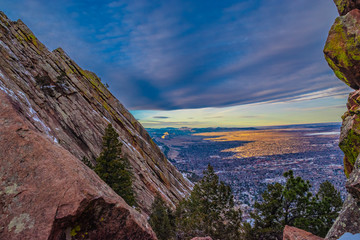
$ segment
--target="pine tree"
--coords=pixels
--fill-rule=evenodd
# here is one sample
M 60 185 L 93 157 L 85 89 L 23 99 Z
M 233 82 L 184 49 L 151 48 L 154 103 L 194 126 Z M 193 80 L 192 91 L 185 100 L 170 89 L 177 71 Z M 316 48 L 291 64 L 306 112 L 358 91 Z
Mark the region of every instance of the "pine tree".
M 286 184 L 282 185 L 279 183 L 271 184 L 267 186 L 267 190 L 262 195 L 262 202 L 255 202 L 254 206 L 255 212 L 251 214 L 251 215 L 254 220 L 254 227 L 247 227 L 248 231 L 247 235 L 251 237 L 250 239 L 255 239 L 259 240 L 264 239 L 282 239 L 282 232 L 285 225 L 298 226 L 302 226 L 304 221 L 307 221 L 307 217 L 308 209 L 311 203 L 311 199 L 312 195 L 310 191 L 311 186 L 308 181 L 304 181 L 301 177 L 294 177 L 292 170 L 284 173 L 284 175 L 287 179 Z
M 189 198 L 181 202 L 177 208 L 176 214 L 177 226 L 178 230 L 177 234 L 180 239 L 185 239 L 197 236 L 210 236 L 214 239 L 240 239 L 241 235 L 241 211 L 234 208 L 234 202 L 231 188 L 223 182 L 219 182 L 219 178 L 215 173 L 213 167 L 209 165 L 206 171 L 204 171 L 204 176 L 194 187 Z
M 133 206 L 136 204 L 135 200 L 135 196 L 132 187 L 132 175 L 130 170 L 130 166 L 126 158 L 121 157 L 121 144 L 119 141 L 119 136 L 110 123 L 105 130 L 105 133 L 103 137 L 102 147 L 102 151 L 99 156 L 96 160 L 97 163 L 94 170 L 103 181 L 104 181 L 119 195 L 131 206 Z
M 335 188 L 329 181 L 326 181 L 321 184 L 318 192 L 314 198 L 313 198 L 311 206 L 308 209 L 308 216 L 307 221 L 304 221 L 302 228 L 312 233 L 321 237 L 325 237 L 329 229 L 330 229 L 338 215 L 342 205 L 342 200 L 339 192 Z
M 246 239 L 253 240 L 282 239 L 282 232 L 285 225 L 294 226 L 319 236 L 324 237 L 335 220 L 342 205 L 340 194 L 331 183 L 327 181 L 321 184 L 319 191 L 314 197 L 310 191 L 311 186 L 309 182 L 304 180 L 300 177 L 294 177 L 293 171 L 283 173 L 287 180 L 285 185 L 278 183 L 272 184 L 267 186 L 267 190 L 262 195 L 262 201 L 254 204 L 255 212 L 250 215 L 254 220 L 254 225 L 245 224 Z
M 157 195 L 151 207 L 151 212 L 149 220 L 149 223 L 156 234 L 158 239 L 161 240 L 166 240 L 173 239 L 175 232 L 175 228 L 174 217 L 172 212 L 171 209 L 166 206 L 166 204 L 159 194 Z

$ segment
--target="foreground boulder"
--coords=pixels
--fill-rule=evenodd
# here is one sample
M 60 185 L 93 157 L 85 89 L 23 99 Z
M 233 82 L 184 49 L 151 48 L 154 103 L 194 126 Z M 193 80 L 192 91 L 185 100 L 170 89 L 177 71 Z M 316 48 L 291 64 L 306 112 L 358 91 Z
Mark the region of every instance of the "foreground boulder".
M 24 118 L 19 114 L 16 103 L 0 89 L 0 217 L 0 239 L 60 239 L 153 239 L 157 239 L 144 217 L 128 205 L 91 170 L 69 152 L 58 144 L 54 143 L 51 138 L 39 132 Z
M 303 230 L 299 229 L 295 227 L 287 226 L 286 225 L 283 234 L 283 240 L 323 240 L 323 238 L 316 236 L 310 233 Z

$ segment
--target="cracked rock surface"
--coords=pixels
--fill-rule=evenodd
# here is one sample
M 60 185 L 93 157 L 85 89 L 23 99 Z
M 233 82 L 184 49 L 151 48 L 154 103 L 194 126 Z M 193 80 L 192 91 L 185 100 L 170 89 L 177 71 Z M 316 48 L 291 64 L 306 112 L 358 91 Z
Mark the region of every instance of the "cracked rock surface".
M 171 207 L 190 192 L 192 185 L 166 158 L 142 126 L 120 102 L 116 99 L 95 74 L 80 67 L 60 48 L 50 52 L 21 20 L 11 21 L 4 13 L 0 12 L 0 92 L 7 95 L 11 100 L 18 114 L 27 121 L 34 130 L 47 136 L 49 140 L 67 150 L 80 161 L 84 156 L 94 163 L 101 150 L 102 138 L 106 127 L 110 122 L 118 133 L 122 144 L 122 152 L 128 158 L 132 168 L 134 178 L 133 182 L 139 208 L 145 213 L 149 213 L 150 207 L 156 193 L 160 194 Z
M 0 180 L 0 239 L 47 239 L 51 240 L 84 239 L 156 239 L 156 237 L 144 216 L 129 206 L 91 170 L 68 151 L 31 125 L 25 117 L 18 113 L 16 102 L 10 97 L 0 90 Z

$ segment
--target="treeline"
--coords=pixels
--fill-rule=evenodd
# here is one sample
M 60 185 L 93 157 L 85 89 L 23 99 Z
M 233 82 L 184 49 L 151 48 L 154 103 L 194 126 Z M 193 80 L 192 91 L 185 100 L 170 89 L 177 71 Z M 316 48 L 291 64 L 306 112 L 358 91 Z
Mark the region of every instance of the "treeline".
M 251 219 L 246 221 L 242 220 L 241 210 L 234 204 L 233 195 L 229 186 L 220 181 L 213 168 L 209 165 L 202 178 L 195 186 L 189 197 L 180 202 L 174 212 L 169 208 L 160 196 L 156 197 L 152 205 L 149 221 L 159 240 L 186 240 L 194 237 L 209 236 L 213 239 L 230 240 L 275 240 L 282 239 L 282 233 L 285 225 L 291 225 L 310 232 L 319 236 L 324 237 L 336 218 L 342 205 L 342 200 L 339 193 L 330 182 L 326 181 L 321 184 L 318 192 L 315 196 L 310 192 L 311 184 L 300 177 L 295 177 L 292 171 L 285 172 L 286 184 L 277 183 L 268 185 L 266 190 L 262 195 L 262 201 L 257 202 L 253 205 L 254 210 L 251 214 Z
M 284 176 L 286 180 L 285 184 L 276 183 L 268 185 L 262 196 L 262 200 L 254 203 L 253 211 L 250 215 L 251 219 L 243 221 L 241 209 L 235 204 L 231 188 L 219 179 L 215 173 L 213 167 L 209 165 L 203 173 L 203 177 L 196 183 L 190 195 L 179 203 L 173 212 L 163 200 L 160 195 L 156 196 L 151 208 L 149 222 L 157 236 L 159 240 L 186 240 L 195 237 L 209 236 L 216 240 L 275 240 L 282 239 L 282 231 L 286 225 L 294 226 L 319 236 L 324 237 L 338 215 L 342 204 L 340 194 L 330 182 L 326 181 L 321 184 L 318 192 L 315 196 L 310 192 L 311 186 L 309 182 L 294 176 L 292 171 L 285 172 Z M 132 185 L 132 169 L 127 159 L 122 157 L 119 136 L 110 123 L 106 128 L 102 141 L 102 151 L 97 159 L 95 167 L 88 159 L 83 158 L 84 163 L 94 170 L 107 184 L 131 206 L 136 206 L 136 198 Z

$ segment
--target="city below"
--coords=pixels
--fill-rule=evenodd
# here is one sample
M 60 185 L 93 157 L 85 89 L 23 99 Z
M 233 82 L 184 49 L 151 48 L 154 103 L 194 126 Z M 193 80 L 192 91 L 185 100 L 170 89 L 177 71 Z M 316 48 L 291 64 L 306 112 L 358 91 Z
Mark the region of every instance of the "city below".
M 220 179 L 231 186 L 237 203 L 245 209 L 251 207 L 255 200 L 259 200 L 268 183 L 284 182 L 282 175 L 285 171 L 293 170 L 295 175 L 309 181 L 313 187 L 312 192 L 316 192 L 320 184 L 328 179 L 341 193 L 345 193 L 344 187 L 346 178 L 343 169 L 343 154 L 338 146 L 341 123 L 327 123 L 325 124 L 313 124 L 251 128 L 175 128 L 147 129 L 150 134 L 170 161 L 185 175 L 192 181 L 196 181 L 202 176 L 202 172 L 209 163 L 213 166 Z

